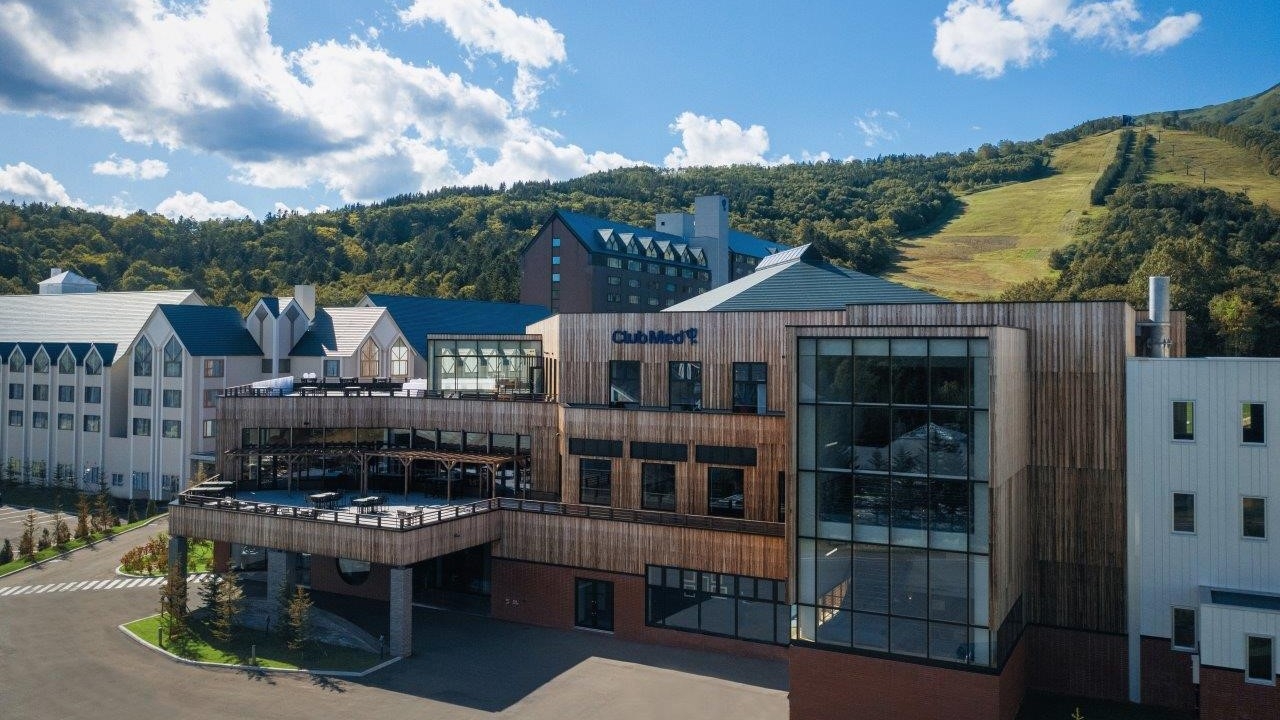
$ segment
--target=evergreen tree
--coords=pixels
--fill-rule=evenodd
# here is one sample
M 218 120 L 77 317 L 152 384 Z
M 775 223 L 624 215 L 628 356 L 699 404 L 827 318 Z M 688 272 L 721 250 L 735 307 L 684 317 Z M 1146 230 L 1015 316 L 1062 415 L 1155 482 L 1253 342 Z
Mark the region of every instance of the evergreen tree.
M 54 512 L 53 518 L 54 522 L 53 542 L 60 548 L 65 548 L 69 543 L 71 539 L 71 533 L 63 515 L 60 510 Z
M 207 610 L 213 610 L 219 602 L 224 585 L 224 581 L 223 577 L 219 572 L 209 575 L 199 590 L 198 594 L 202 603 Z
M 313 604 L 305 588 L 301 586 L 296 586 L 287 606 L 286 645 L 292 651 L 300 651 L 310 639 L 311 623 L 311 611 Z
M 170 565 L 165 582 L 162 587 L 160 599 L 160 623 L 167 639 L 179 649 L 183 647 L 189 637 L 188 608 L 188 585 L 185 569 L 179 565 Z
M 83 494 L 79 494 L 77 500 L 77 522 L 74 537 L 77 539 L 88 539 L 90 532 L 90 512 L 88 498 Z
M 41 551 L 50 548 L 52 544 L 52 537 L 48 527 L 43 527 L 37 545 L 37 549 Z
M 212 607 L 213 613 L 211 632 L 215 638 L 223 642 L 229 642 L 243 606 L 243 591 L 238 574 L 233 570 L 229 570 L 226 574 L 221 576 L 221 587 L 219 591 L 216 606 Z
M 9 539 L 5 538 L 2 545 L 0 545 L 0 565 L 3 565 L 13 561 L 13 550 Z
M 128 504 L 128 513 L 126 521 L 129 525 L 138 520 L 136 503 L 130 501 Z
M 154 516 L 158 514 L 157 506 L 154 499 L 149 499 L 146 506 L 145 511 L 145 517 L 149 518 Z
M 94 516 L 97 529 L 107 534 L 111 534 L 118 521 L 118 517 L 104 481 L 95 496 L 94 503 Z
M 23 532 L 20 540 L 18 549 L 19 557 L 29 562 L 35 562 L 35 532 L 36 516 L 34 511 L 29 511 L 23 521 Z

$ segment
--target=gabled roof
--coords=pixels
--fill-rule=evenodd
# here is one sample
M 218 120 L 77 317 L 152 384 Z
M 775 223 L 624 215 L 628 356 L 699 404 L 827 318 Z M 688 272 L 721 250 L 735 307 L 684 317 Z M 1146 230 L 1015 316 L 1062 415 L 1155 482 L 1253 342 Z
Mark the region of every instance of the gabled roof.
M 879 278 L 828 264 L 816 249 L 807 245 L 792 249 L 776 258 L 768 258 L 749 275 L 667 308 L 663 312 L 700 311 L 801 310 L 841 309 L 850 304 L 918 303 L 948 302 L 943 298 Z
M 379 307 L 341 307 L 317 309 L 315 318 L 291 351 L 290 355 L 305 356 L 337 356 L 348 357 L 354 355 L 360 345 L 387 311 Z
M 262 355 L 262 350 L 245 328 L 238 311 L 229 307 L 180 305 L 162 305 L 157 308 L 172 327 L 179 340 L 192 356 L 253 356 Z
M 56 285 L 75 287 L 87 288 L 91 287 L 95 289 L 98 287 L 98 283 L 82 276 L 72 271 L 67 270 L 39 282 L 37 286 L 46 287 Z
M 370 294 L 365 296 L 368 304 L 386 308 L 413 348 L 423 357 L 428 357 L 426 342 L 428 334 L 523 334 L 527 326 L 551 315 L 548 308 L 540 305 L 378 294 Z
M 683 238 L 679 236 L 583 214 L 564 210 L 556 210 L 555 214 L 592 252 L 615 252 L 605 246 L 604 239 L 614 234 L 621 236 L 629 234 L 633 237 L 626 240 L 640 239 L 665 240 L 669 242 L 683 242 Z
M 108 344 L 129 347 L 157 305 L 204 304 L 193 290 L 14 295 L 0 296 L 0 341 L 53 344 L 74 343 L 92 343 L 102 347 Z
M 789 250 L 790 246 L 770 241 L 742 232 L 730 229 L 728 236 L 728 247 L 734 253 L 762 258 L 766 257 L 773 253 Z

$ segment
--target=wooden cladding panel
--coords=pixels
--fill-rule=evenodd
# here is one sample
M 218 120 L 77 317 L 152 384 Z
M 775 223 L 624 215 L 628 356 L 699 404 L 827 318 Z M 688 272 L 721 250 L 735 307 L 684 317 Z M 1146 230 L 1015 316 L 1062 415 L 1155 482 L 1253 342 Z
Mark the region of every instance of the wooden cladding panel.
M 688 462 L 676 462 L 676 511 L 685 514 L 707 514 L 708 469 L 714 465 L 695 462 L 695 448 L 698 444 L 756 448 L 757 465 L 743 468 L 745 519 L 777 521 L 777 474 L 787 470 L 790 459 L 787 442 L 788 432 L 787 418 L 780 415 L 719 414 L 591 408 L 564 408 L 563 450 L 567 462 L 561 491 L 564 502 L 578 502 L 580 485 L 579 455 L 568 455 L 567 439 L 572 437 L 623 439 L 623 459 L 613 458 L 612 504 L 617 507 L 640 508 L 641 466 L 645 462 L 665 461 L 630 459 L 630 441 L 676 443 L 688 446 Z
M 1028 606 L 1030 622 L 1105 632 L 1125 631 L 1124 555 L 1125 551 L 1125 357 L 1133 351 L 1134 313 L 1125 303 L 1115 302 L 1082 303 L 987 303 L 848 307 L 848 323 L 855 325 L 995 325 L 1027 329 L 1030 400 L 1027 428 L 1031 444 L 1031 473 L 1028 490 L 1031 573 Z M 993 446 L 1002 440 L 993 432 Z
M 608 404 L 609 360 L 632 360 L 641 361 L 641 405 L 662 406 L 668 405 L 668 363 L 674 361 L 702 362 L 703 404 L 707 408 L 730 409 L 732 398 L 732 363 L 737 362 L 763 362 L 769 365 L 767 400 L 769 409 L 782 409 L 786 403 L 786 381 L 783 361 L 786 353 L 786 329 L 788 325 L 838 324 L 844 319 L 841 311 L 786 312 L 630 313 L 559 316 L 559 330 L 566 342 L 548 343 L 544 338 L 544 352 L 550 347 L 566 376 L 561 380 L 560 399 L 571 404 Z M 697 329 L 697 344 L 618 344 L 611 341 L 614 331 L 676 333 L 691 328 Z M 534 332 L 543 324 L 530 327 Z
M 493 557 L 632 574 L 644 574 L 646 564 L 657 564 L 783 580 L 787 579 L 785 538 L 780 537 L 517 512 L 507 512 L 503 514 L 502 541 L 494 547 Z
M 992 582 L 990 605 L 992 627 L 998 627 L 1018 599 L 1028 593 L 1029 557 L 1028 483 L 1030 475 L 1031 439 L 1028 426 L 1031 390 L 1027 359 L 1027 331 L 1002 327 L 991 329 L 990 357 L 991 380 L 990 431 L 991 558 Z
M 170 507 L 169 526 L 173 535 L 360 560 L 387 565 L 401 566 L 500 539 L 502 530 L 501 511 L 491 511 L 414 530 L 398 531 L 335 523 L 182 505 Z

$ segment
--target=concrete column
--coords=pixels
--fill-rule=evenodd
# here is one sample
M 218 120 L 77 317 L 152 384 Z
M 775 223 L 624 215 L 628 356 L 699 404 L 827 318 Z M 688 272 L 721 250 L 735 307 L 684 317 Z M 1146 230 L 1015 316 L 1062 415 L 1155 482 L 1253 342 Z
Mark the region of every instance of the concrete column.
M 185 576 L 188 559 L 188 545 L 187 538 L 175 535 L 171 535 L 169 539 L 168 550 L 168 565 L 171 569 L 176 566 L 180 568 Z
M 392 655 L 406 657 L 412 654 L 412 567 L 392 567 L 390 571 L 390 618 L 389 647 Z
M 276 605 L 276 614 L 277 618 L 284 610 L 281 601 L 284 593 L 292 593 L 296 584 L 297 553 L 280 550 L 267 549 L 267 598 Z M 282 592 L 282 588 L 287 586 L 287 590 Z

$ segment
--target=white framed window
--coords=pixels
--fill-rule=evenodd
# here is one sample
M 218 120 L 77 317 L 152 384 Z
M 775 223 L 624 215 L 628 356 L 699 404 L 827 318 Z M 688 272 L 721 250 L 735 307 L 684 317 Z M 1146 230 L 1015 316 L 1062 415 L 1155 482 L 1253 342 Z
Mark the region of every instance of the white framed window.
M 85 375 L 101 375 L 102 367 L 102 359 L 95 347 L 90 352 L 84 361 Z
M 209 438 L 216 437 L 217 433 L 217 420 L 203 420 L 202 436 L 205 438 Z
M 1197 624 L 1196 609 L 1187 607 L 1172 607 L 1172 626 L 1171 639 L 1172 647 L 1176 650 L 1195 651 L 1197 647 Z
M 1245 651 L 1246 683 L 1275 685 L 1274 661 L 1274 638 L 1270 636 L 1246 635 Z
M 340 377 L 340 361 L 337 359 L 325 359 L 323 362 L 323 375 L 326 377 Z
M 1246 444 L 1265 444 L 1265 403 L 1245 402 L 1241 404 L 1241 443 Z
M 50 358 L 45 350 L 42 346 L 37 352 L 34 359 L 32 369 L 35 374 L 48 374 L 50 366 Z
M 9 371 L 13 373 L 24 372 L 26 365 L 26 359 L 20 349 L 16 348 L 11 353 L 8 361 L 9 367 Z
M 407 377 L 409 373 L 409 350 L 403 340 L 397 340 L 390 350 L 390 356 L 391 376 Z
M 176 338 L 169 339 L 164 348 L 164 362 L 163 373 L 164 377 L 181 377 L 183 367 L 182 348 Z
M 1195 493 L 1189 493 L 1173 492 L 1172 497 L 1172 531 L 1176 533 L 1195 533 Z
M 372 339 L 368 339 L 361 347 L 359 356 L 360 370 L 360 375 L 366 377 L 371 377 L 380 375 L 381 366 L 380 363 L 380 351 L 378 346 Z
M 224 377 L 224 359 L 211 358 L 213 359 L 204 359 L 203 376 L 208 378 Z
M 1177 441 L 1194 441 L 1194 402 L 1186 400 L 1174 400 L 1172 404 L 1172 440 Z
M 58 366 L 60 374 L 71 374 L 75 372 L 75 361 L 74 357 L 69 349 L 66 349 L 60 356 Z
M 133 354 L 133 375 L 136 377 L 149 377 L 152 373 L 152 345 L 144 335 L 139 340 L 134 349 Z

